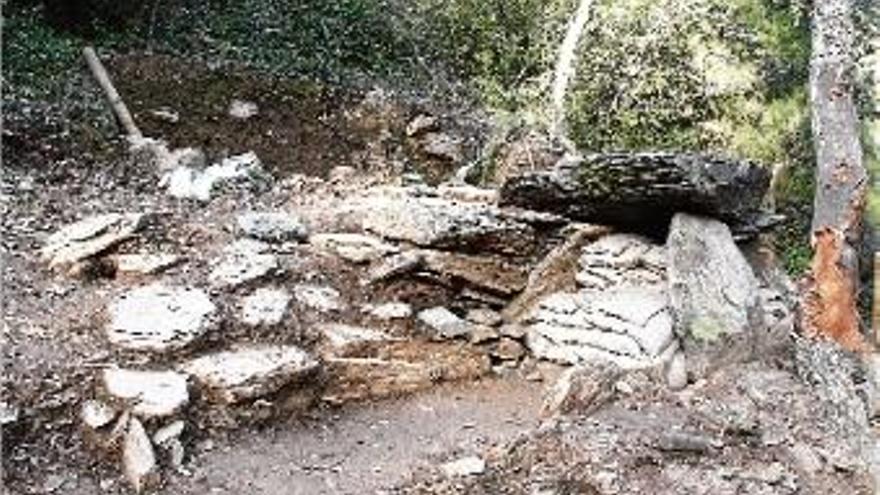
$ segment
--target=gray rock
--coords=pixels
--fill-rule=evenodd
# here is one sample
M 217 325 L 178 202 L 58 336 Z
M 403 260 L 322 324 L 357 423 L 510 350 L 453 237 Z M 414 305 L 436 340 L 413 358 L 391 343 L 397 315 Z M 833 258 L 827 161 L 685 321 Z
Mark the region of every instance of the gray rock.
M 277 257 L 273 254 L 266 252 L 267 247 L 261 243 L 247 239 L 240 239 L 227 246 L 208 277 L 210 284 L 215 287 L 231 289 L 258 280 L 275 273 L 279 270 L 279 263 Z
M 371 267 L 363 283 L 366 285 L 374 284 L 392 279 L 418 269 L 423 265 L 424 259 L 423 255 L 419 252 L 413 251 L 408 251 L 400 254 L 391 256 L 379 262 Z
M 386 243 L 375 237 L 361 234 L 345 233 L 337 233 L 335 234 L 314 234 L 309 240 L 311 244 L 321 250 L 329 252 L 354 263 L 365 263 L 375 261 L 389 255 L 398 253 L 400 249 L 393 245 Z
M 153 448 L 149 438 L 141 422 L 135 418 L 131 418 L 124 441 L 122 454 L 124 473 L 129 482 L 137 493 L 141 492 L 158 484 L 159 477 L 158 466 Z
M 248 212 L 238 215 L 237 220 L 238 227 L 247 236 L 261 241 L 270 242 L 303 241 L 308 237 L 309 233 L 307 226 L 298 216 L 288 212 L 275 211 L 271 212 Z
M 673 218 L 667 243 L 669 291 L 670 306 L 675 319 L 675 330 L 682 343 L 690 371 L 699 377 L 714 368 L 732 360 L 749 359 L 752 355 L 756 336 L 763 319 L 758 298 L 758 283 L 748 263 L 734 242 L 728 227 L 719 221 L 685 214 L 678 214 Z
M 492 348 L 491 355 L 503 361 L 517 361 L 526 355 L 526 351 L 522 344 L 516 340 L 506 337 L 502 337 Z
M 502 318 L 499 312 L 486 308 L 475 308 L 477 309 L 472 309 L 467 312 L 465 317 L 467 320 L 479 325 L 483 325 L 492 327 L 500 325 L 502 322 Z
M 130 290 L 119 297 L 109 306 L 110 320 L 106 328 L 106 333 L 110 342 L 123 348 L 135 350 L 164 351 L 185 347 L 215 326 L 216 322 L 216 307 L 202 290 L 182 287 L 169 287 L 157 282 Z
M 183 420 L 176 420 L 156 430 L 156 431 L 153 435 L 153 442 L 157 445 L 162 445 L 179 438 L 182 434 L 185 428 L 185 424 Z
M 441 467 L 442 472 L 449 477 L 459 477 L 479 475 L 484 473 L 486 468 L 486 463 L 482 458 L 475 456 L 469 456 L 445 463 Z
M 103 387 L 109 396 L 130 406 L 132 414 L 145 418 L 172 416 L 189 403 L 189 394 L 186 376 L 172 371 L 144 371 L 112 368 L 103 371 Z
M 193 376 L 206 390 L 209 397 L 221 403 L 232 404 L 247 400 L 255 399 L 274 392 L 288 384 L 298 380 L 316 370 L 319 364 L 306 352 L 295 346 L 252 346 L 208 355 L 194 359 L 182 366 L 182 371 Z
M 324 324 L 319 327 L 319 331 L 323 338 L 323 354 L 329 357 L 357 357 L 356 355 L 379 343 L 395 340 L 386 333 L 367 328 L 341 324 Z
M 527 319 L 528 327 L 527 345 L 536 357 L 572 364 L 584 363 L 598 360 L 609 361 L 623 368 L 636 368 L 652 366 L 664 360 L 673 340 L 672 320 L 668 310 L 665 293 L 661 287 L 638 287 L 627 286 L 600 292 L 558 293 L 545 298 Z
M 472 328 L 470 335 L 470 342 L 473 344 L 483 344 L 489 342 L 494 342 L 499 340 L 501 336 L 499 331 L 497 328 L 485 325 L 475 324 Z
M 412 307 L 408 304 L 400 302 L 391 302 L 377 305 L 368 305 L 364 307 L 364 312 L 375 318 L 382 320 L 386 320 L 405 319 L 411 317 L 413 313 Z
M 666 379 L 668 387 L 673 390 L 680 390 L 686 387 L 688 382 L 686 359 L 684 353 L 679 350 L 672 357 L 666 366 Z
M 434 338 L 447 339 L 468 336 L 472 329 L 472 325 L 465 320 L 459 317 L 444 307 L 435 307 L 421 311 L 418 315 L 419 321 L 432 330 Z
M 20 409 L 16 406 L 5 401 L 0 401 L 0 426 L 11 424 L 13 424 L 18 421 L 20 414 Z
M 111 424 L 117 416 L 117 411 L 111 406 L 103 401 L 93 400 L 88 400 L 82 406 L 80 414 L 80 418 L 85 426 L 93 430 L 97 430 Z
M 167 269 L 177 264 L 182 261 L 181 257 L 173 254 L 125 254 L 114 257 L 117 273 L 137 275 L 150 275 L 158 273 Z
M 343 309 L 345 305 L 342 300 L 340 293 L 336 290 L 330 287 L 303 284 L 299 285 L 294 288 L 294 294 L 297 301 L 305 306 L 325 313 L 339 311 Z
M 419 114 L 407 124 L 406 131 L 406 135 L 409 137 L 414 137 L 429 131 L 437 130 L 439 126 L 439 122 L 437 118 L 433 116 L 425 114 Z
M 534 248 L 535 231 L 529 224 L 507 218 L 495 206 L 479 203 L 460 202 L 436 197 L 420 196 L 410 189 L 385 190 L 366 198 L 361 208 L 367 213 L 363 220 L 363 228 L 388 239 L 410 242 L 419 246 L 449 249 L 466 249 L 471 252 L 497 252 L 515 255 L 528 255 Z
M 242 120 L 247 120 L 259 114 L 259 108 L 257 104 L 253 102 L 244 100 L 234 99 L 230 104 L 228 111 L 229 116 L 235 119 Z
M 460 140 L 445 133 L 439 132 L 428 132 L 422 136 L 421 141 L 422 150 L 429 156 L 446 160 L 457 164 L 463 160 L 463 154 L 462 144 Z
M 600 360 L 596 360 L 587 364 L 568 368 L 559 378 L 546 395 L 542 407 L 541 413 L 544 417 L 574 413 L 588 415 L 610 402 L 615 396 L 615 384 L 624 374 L 624 370 L 611 362 Z
M 270 288 L 259 288 L 250 295 L 245 298 L 242 305 L 242 321 L 247 324 L 253 326 L 272 326 L 280 324 L 283 320 L 287 312 L 292 296 L 286 291 L 282 289 Z
M 110 213 L 90 217 L 62 228 L 47 238 L 45 245 L 40 252 L 40 256 L 51 268 L 64 267 L 104 253 L 113 247 L 132 237 L 139 230 L 144 226 L 147 216 L 139 213 L 127 214 Z
M 666 280 L 665 273 L 666 257 L 664 248 L 643 237 L 630 234 L 610 234 L 584 246 L 579 260 L 580 268 L 575 278 L 580 287 L 593 290 L 603 290 L 624 285 L 633 285 L 642 286 L 664 284 Z

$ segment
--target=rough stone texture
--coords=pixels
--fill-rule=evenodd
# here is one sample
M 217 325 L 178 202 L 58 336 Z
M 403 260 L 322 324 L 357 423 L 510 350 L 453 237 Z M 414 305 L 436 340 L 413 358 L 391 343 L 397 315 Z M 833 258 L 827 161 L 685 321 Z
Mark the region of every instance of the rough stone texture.
M 247 400 L 255 399 L 273 392 L 314 372 L 318 367 L 318 363 L 307 353 L 295 346 L 253 346 L 207 355 L 193 360 L 182 366 L 181 370 L 193 376 L 204 387 L 211 398 L 221 403 L 232 404 Z
M 273 254 L 266 252 L 267 247 L 261 243 L 247 239 L 240 239 L 227 246 L 208 277 L 209 281 L 214 287 L 223 288 L 234 288 L 263 278 L 276 272 L 279 268 L 278 258 Z
M 666 252 L 663 246 L 656 245 L 644 237 L 628 234 L 612 234 L 603 237 L 583 247 L 579 261 L 580 269 L 575 277 L 579 286 L 587 289 L 600 291 L 624 285 L 643 286 L 653 286 L 665 283 Z
M 112 423 L 117 416 L 117 411 L 111 406 L 103 401 L 93 400 L 88 400 L 81 406 L 80 418 L 85 426 L 93 430 L 102 428 Z
M 557 293 L 542 300 L 537 309 L 526 320 L 530 323 L 527 344 L 536 357 L 572 364 L 604 360 L 614 363 L 623 368 L 634 368 L 651 366 L 663 360 L 665 353 L 673 342 L 672 318 L 669 313 L 665 294 L 661 287 L 622 287 L 599 292 Z
M 491 371 L 488 356 L 467 345 L 431 342 L 398 342 L 380 348 L 374 358 L 331 358 L 326 361 L 328 381 L 323 397 L 325 401 L 334 403 L 358 400 L 392 397 L 427 389 L 439 383 L 478 379 Z
M 209 201 L 219 186 L 226 183 L 253 180 L 257 177 L 265 174 L 259 159 L 252 151 L 244 154 L 228 158 L 217 164 L 212 165 L 202 170 L 194 167 L 186 166 L 178 166 L 166 174 L 163 178 L 161 184 L 167 186 L 169 195 L 178 198 L 194 199 L 205 202 Z
M 502 337 L 493 347 L 491 353 L 492 356 L 503 361 L 517 361 L 523 357 L 526 353 L 525 349 L 521 343 L 516 340 L 506 337 Z
M 432 338 L 445 339 L 468 336 L 472 329 L 473 325 L 453 313 L 444 307 L 436 307 L 424 310 L 418 314 L 419 321 L 432 330 Z
M 585 365 L 568 368 L 548 391 L 542 406 L 542 415 L 546 417 L 573 413 L 584 414 L 590 414 L 610 402 L 615 396 L 615 384 L 625 371 L 618 366 L 608 361 L 597 360 Z
M 249 101 L 234 99 L 229 106 L 228 113 L 230 117 L 240 120 L 247 120 L 258 115 L 259 113 L 259 108 L 256 103 Z
M 417 251 L 408 251 L 403 253 L 391 256 L 373 265 L 362 283 L 366 285 L 374 284 L 392 279 L 418 269 L 424 264 L 424 258 L 422 253 Z
M 182 257 L 172 254 L 125 254 L 114 257 L 117 273 L 136 275 L 149 275 L 161 272 L 181 262 Z
M 216 307 L 204 292 L 197 289 L 181 287 L 169 287 L 157 282 L 130 290 L 119 297 L 109 307 L 110 320 L 106 327 L 106 333 L 110 342 L 123 348 L 136 350 L 165 351 L 184 347 L 211 329 L 216 323 Z
M 342 300 L 339 292 L 331 287 L 326 287 L 311 285 L 299 285 L 294 288 L 294 294 L 297 301 L 305 306 L 316 310 L 320 312 L 334 312 L 343 309 L 345 305 Z
M 441 467 L 441 469 L 446 476 L 453 477 L 470 476 L 482 474 L 486 468 L 486 463 L 482 458 L 475 456 L 469 456 L 445 463 Z
M 413 313 L 413 309 L 409 304 L 398 302 L 391 302 L 377 305 L 368 305 L 364 307 L 364 312 L 375 318 L 382 320 L 388 320 L 405 319 L 411 317 Z
M 530 273 L 524 290 L 511 301 L 504 309 L 503 316 L 507 321 L 516 322 L 532 311 L 537 303 L 546 296 L 555 292 L 575 290 L 575 275 L 579 270 L 579 263 L 582 247 L 608 233 L 608 228 L 586 224 L 575 224 L 568 229 L 565 241 L 551 250 L 535 267 Z
M 454 163 L 462 162 L 464 154 L 460 140 L 445 133 L 439 132 L 427 132 L 420 140 L 422 150 L 428 155 L 432 157 L 450 161 Z
M 429 270 L 451 278 L 455 282 L 462 282 L 483 290 L 508 296 L 517 293 L 525 287 L 528 275 L 526 268 L 520 263 L 514 264 L 497 257 L 465 255 L 454 253 L 435 251 L 425 251 L 424 256 L 424 267 Z
M 302 241 L 308 238 L 309 230 L 303 221 L 291 212 L 273 211 L 271 212 L 246 212 L 237 216 L 237 224 L 240 230 L 247 236 L 261 241 L 278 243 L 288 241 Z
M 383 332 L 367 328 L 341 324 L 326 324 L 318 327 L 323 340 L 322 353 L 325 357 L 362 357 L 379 344 L 395 340 L 390 336 Z
M 130 238 L 143 226 L 147 217 L 142 214 L 126 214 L 110 213 L 90 217 L 62 228 L 47 238 L 45 245 L 40 252 L 41 258 L 53 268 L 71 265 L 102 253 Z
M 104 389 L 109 396 L 130 406 L 132 414 L 146 418 L 171 416 L 189 403 L 189 394 L 186 376 L 172 371 L 143 371 L 113 368 L 104 370 L 102 380 Z
M 528 172 L 509 178 L 502 187 L 500 203 L 563 214 L 575 219 L 661 231 L 675 213 L 683 211 L 712 216 L 729 223 L 739 230 L 753 230 L 760 206 L 770 181 L 770 169 L 755 163 L 734 161 L 699 155 L 660 153 L 615 153 L 591 155 L 575 160 L 563 160 L 552 169 Z
M 533 250 L 535 231 L 529 224 L 504 217 L 495 206 L 478 203 L 459 202 L 437 197 L 419 196 L 412 192 L 404 189 L 397 191 L 389 191 L 366 198 L 363 208 L 370 213 L 363 218 L 363 228 L 389 239 L 411 242 L 419 246 L 458 250 L 468 252 L 497 252 L 515 255 L 527 255 Z
M 253 326 L 271 326 L 280 324 L 283 321 L 288 309 L 292 296 L 286 291 L 282 289 L 272 288 L 259 288 L 243 300 L 242 309 L 242 321 L 247 324 Z
M 681 340 L 690 372 L 699 376 L 727 361 L 752 358 L 758 327 L 763 323 L 758 297 L 758 283 L 748 263 L 734 242 L 727 226 L 719 221 L 679 213 L 673 218 L 667 243 L 670 306 L 674 316 L 676 333 Z
M 501 325 L 503 321 L 501 314 L 488 308 L 476 308 L 467 311 L 465 319 L 473 323 L 492 327 Z
M 158 466 L 153 448 L 149 438 L 141 422 L 135 418 L 131 418 L 128 426 L 123 445 L 122 457 L 124 474 L 137 494 L 158 484 L 159 480 Z
M 393 245 L 386 243 L 375 237 L 361 234 L 345 233 L 336 233 L 334 234 L 315 234 L 310 237 L 310 243 L 319 249 L 329 252 L 354 263 L 365 263 L 375 261 L 389 255 L 398 253 L 400 249 Z

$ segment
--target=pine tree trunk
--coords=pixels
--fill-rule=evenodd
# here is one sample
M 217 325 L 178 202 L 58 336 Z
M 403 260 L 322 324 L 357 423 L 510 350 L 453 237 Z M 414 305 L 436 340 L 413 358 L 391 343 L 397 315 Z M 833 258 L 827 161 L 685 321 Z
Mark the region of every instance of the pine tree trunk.
M 864 165 L 859 133 L 858 117 L 854 97 L 854 28 L 852 18 L 852 0 L 815 0 L 812 15 L 812 56 L 810 72 L 810 94 L 812 109 L 812 127 L 817 163 L 817 180 L 811 240 L 814 254 L 803 297 L 801 327 L 807 335 L 832 339 L 851 350 L 865 350 L 867 345 L 863 335 L 857 306 L 859 283 L 858 256 L 867 188 L 867 174 Z

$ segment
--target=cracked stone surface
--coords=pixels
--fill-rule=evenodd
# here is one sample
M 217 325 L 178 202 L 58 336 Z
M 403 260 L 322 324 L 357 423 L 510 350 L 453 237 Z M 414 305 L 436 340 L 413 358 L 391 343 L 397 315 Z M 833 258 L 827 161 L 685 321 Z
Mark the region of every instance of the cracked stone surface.
M 208 277 L 212 286 L 220 288 L 234 288 L 263 278 L 276 272 L 279 268 L 278 256 L 267 252 L 267 247 L 262 243 L 248 239 L 240 239 L 227 246 Z
M 207 391 L 210 398 L 221 403 L 231 404 L 260 397 L 274 392 L 288 384 L 316 370 L 320 364 L 307 353 L 297 346 L 275 346 L 264 345 L 239 348 L 199 357 L 183 365 L 181 369 L 186 373 L 193 376 Z
M 118 297 L 109 307 L 110 320 L 106 328 L 107 337 L 112 344 L 131 350 L 165 351 L 185 347 L 212 328 L 215 323 L 216 307 L 204 291 L 199 289 L 166 285 L 157 282 L 152 284 L 132 289 Z
M 272 288 L 259 288 L 243 300 L 241 320 L 245 323 L 252 326 L 269 326 L 281 324 L 287 312 L 292 296 L 286 291 L 282 289 Z
M 332 312 L 341 310 L 345 306 L 338 291 L 330 287 L 304 284 L 294 287 L 294 293 L 295 297 L 298 302 L 308 307 L 316 310 L 320 312 Z
M 53 268 L 72 264 L 100 254 L 133 236 L 145 223 L 146 215 L 138 213 L 127 214 L 109 213 L 90 217 L 64 227 L 47 238 L 45 245 L 40 252 L 41 258 Z
M 576 275 L 577 284 L 586 289 L 601 290 L 626 284 L 642 286 L 661 284 L 665 282 L 666 255 L 664 247 L 653 243 L 644 237 L 630 234 L 610 234 L 584 246 L 579 261 L 580 269 Z
M 110 396 L 129 405 L 134 415 L 146 418 L 171 416 L 176 413 L 189 402 L 187 379 L 185 375 L 172 371 L 145 371 L 113 368 L 104 370 L 102 377 L 103 387 Z
M 248 212 L 238 215 L 237 220 L 238 227 L 245 235 L 258 240 L 268 242 L 301 241 L 308 238 L 309 230 L 303 221 L 293 213 L 280 211 L 270 212 Z

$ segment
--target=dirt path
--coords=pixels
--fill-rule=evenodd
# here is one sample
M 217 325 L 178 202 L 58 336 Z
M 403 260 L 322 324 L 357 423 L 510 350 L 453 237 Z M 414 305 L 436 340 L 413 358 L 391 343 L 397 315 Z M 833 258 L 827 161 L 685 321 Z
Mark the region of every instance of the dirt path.
M 184 495 L 213 493 L 282 495 L 353 494 L 379 493 L 403 480 L 414 468 L 436 464 L 450 458 L 480 453 L 493 445 L 507 441 L 537 424 L 537 416 L 543 384 L 511 379 L 495 379 L 465 386 L 444 386 L 414 397 L 359 406 L 308 423 L 300 427 L 280 427 L 260 432 L 242 432 L 232 439 L 196 456 L 191 463 L 193 475 L 177 476 L 170 480 L 165 492 Z

